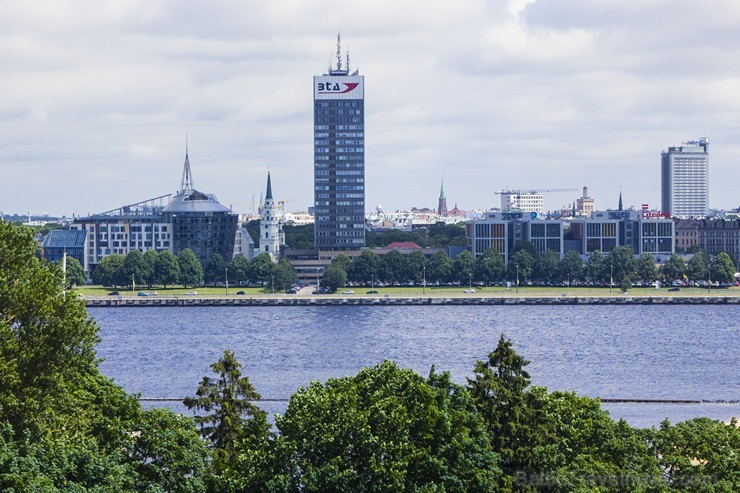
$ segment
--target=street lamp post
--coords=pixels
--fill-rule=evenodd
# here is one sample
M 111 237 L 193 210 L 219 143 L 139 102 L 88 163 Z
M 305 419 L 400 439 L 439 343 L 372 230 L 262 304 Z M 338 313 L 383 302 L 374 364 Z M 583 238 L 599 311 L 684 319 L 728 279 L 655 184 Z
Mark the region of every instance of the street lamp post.
M 469 274 L 469 292 L 472 292 L 472 274 Z
M 425 295 L 426 279 L 425 273 L 426 269 L 426 266 L 423 266 L 423 295 Z
M 516 285 L 515 290 L 517 295 L 520 292 L 518 291 L 519 285 L 519 269 L 518 264 L 515 264 L 516 270 Z
M 228 267 L 225 267 L 225 284 L 226 296 L 228 296 Z
M 317 267 L 316 270 L 317 283 L 317 287 L 316 294 L 319 295 L 320 293 L 320 279 L 319 275 L 320 267 Z
M 612 293 L 613 275 L 613 264 L 614 263 L 610 262 L 610 277 L 609 290 L 610 294 Z
M 707 263 L 708 275 L 708 294 L 712 293 L 711 292 L 711 258 L 710 258 Z
M 271 274 L 271 280 L 272 292 L 273 296 L 275 294 L 274 279 L 274 274 Z

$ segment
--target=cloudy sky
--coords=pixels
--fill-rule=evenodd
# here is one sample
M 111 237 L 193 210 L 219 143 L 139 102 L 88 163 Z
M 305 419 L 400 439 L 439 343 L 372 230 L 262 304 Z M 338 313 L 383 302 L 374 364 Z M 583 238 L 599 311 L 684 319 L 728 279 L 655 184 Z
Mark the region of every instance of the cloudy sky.
M 322 74 L 330 63 L 339 30 L 353 66 L 365 77 L 367 210 L 381 204 L 388 210 L 435 205 L 443 178 L 449 207 L 482 209 L 500 205 L 495 191 L 505 188 L 588 188 L 598 208 L 615 207 L 621 187 L 626 205 L 660 205 L 660 152 L 669 146 L 706 136 L 710 141 L 710 205 L 714 208 L 738 208 L 740 168 L 740 2 L 729 0 L 367 0 L 239 0 L 0 0 L 0 210 L 9 213 L 89 214 L 177 191 L 180 183 L 187 133 L 194 185 L 239 212 L 249 212 L 259 198 L 269 167 L 276 198 L 286 200 L 288 210 L 305 210 L 312 202 L 312 76 Z M 546 194 L 546 207 L 554 209 L 571 202 L 578 192 Z

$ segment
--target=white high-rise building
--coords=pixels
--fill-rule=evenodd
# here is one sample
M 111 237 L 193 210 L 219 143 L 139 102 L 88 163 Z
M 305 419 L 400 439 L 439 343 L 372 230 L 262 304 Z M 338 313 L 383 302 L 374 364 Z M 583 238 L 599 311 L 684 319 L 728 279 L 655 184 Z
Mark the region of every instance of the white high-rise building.
M 703 138 L 696 141 L 685 142 L 680 146 L 670 147 L 661 153 L 661 175 L 662 211 L 669 213 L 674 217 L 683 218 L 704 218 L 708 213 L 709 208 L 708 197 L 709 193 L 708 180 L 709 161 L 708 152 L 708 139 Z

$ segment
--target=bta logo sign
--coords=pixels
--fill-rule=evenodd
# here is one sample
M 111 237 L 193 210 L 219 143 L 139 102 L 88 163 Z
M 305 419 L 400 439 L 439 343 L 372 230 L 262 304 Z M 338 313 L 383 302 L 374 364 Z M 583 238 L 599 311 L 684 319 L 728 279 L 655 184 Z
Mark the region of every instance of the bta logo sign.
M 317 88 L 318 94 L 344 94 L 350 92 L 356 88 L 360 84 L 356 82 L 350 83 L 324 82 L 317 82 Z

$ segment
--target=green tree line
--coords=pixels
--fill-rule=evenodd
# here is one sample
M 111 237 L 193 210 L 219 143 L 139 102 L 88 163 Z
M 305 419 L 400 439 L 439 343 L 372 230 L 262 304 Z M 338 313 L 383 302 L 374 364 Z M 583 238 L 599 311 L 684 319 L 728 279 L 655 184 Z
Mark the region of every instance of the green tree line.
M 262 253 L 250 261 L 241 254 L 236 254 L 229 263 L 218 253 L 211 255 L 204 267 L 190 249 L 185 249 L 177 256 L 166 250 L 161 251 L 149 250 L 143 254 L 135 249 L 126 255 L 114 254 L 104 257 L 92 273 L 93 284 L 116 286 L 146 286 L 150 288 L 154 285 L 168 286 L 178 284 L 187 288 L 204 284 L 216 285 L 228 282 L 233 285 L 241 283 L 261 283 L 268 286 L 272 285 L 279 290 L 287 288 L 297 280 L 295 269 L 285 259 L 275 263 L 269 254 Z
M 136 400 L 100 373 L 95 350 L 99 330 L 77 297 L 64 294 L 61 268 L 36 259 L 33 236 L 12 225 L 0 223 L 0 492 L 344 492 L 474 492 L 671 491 L 732 492 L 740 490 L 740 429 L 735 419 L 728 423 L 701 418 L 675 424 L 665 421 L 657 428 L 638 429 L 611 419 L 598 400 L 532 385 L 526 361 L 503 334 L 487 357 L 477 362 L 464 386 L 453 382 L 448 372 L 438 373 L 433 365 L 426 377 L 387 361 L 361 370 L 355 375 L 314 382 L 296 391 L 273 427 L 254 401 L 260 399 L 233 352 L 226 350 L 184 404 L 196 414 L 192 419 L 165 409 L 142 409 Z
M 335 258 L 325 271 L 322 284 L 329 288 L 336 289 L 348 281 L 367 284 L 374 282 L 405 284 L 409 283 L 420 284 L 458 283 L 463 285 L 473 282 L 488 284 L 504 282 L 587 283 L 594 285 L 613 283 L 627 286 L 638 281 L 646 285 L 660 279 L 667 282 L 686 279 L 700 281 L 733 282 L 735 267 L 729 255 L 723 252 L 711 258 L 704 252 L 697 253 L 686 263 L 679 254 L 672 255 L 660 269 L 651 254 L 644 254 L 636 258 L 630 248 L 622 246 L 615 248 L 607 254 L 597 251 L 590 254 L 585 262 L 577 251 L 569 251 L 561 259 L 557 253 L 552 251 L 538 252 L 530 242 L 519 241 L 515 246 L 507 264 L 500 253 L 491 248 L 475 259 L 469 251 L 462 251 L 453 262 L 445 251 L 440 251 L 428 258 L 419 249 L 405 255 L 394 250 L 384 255 L 378 255 L 368 250 L 352 260 L 342 253 Z

